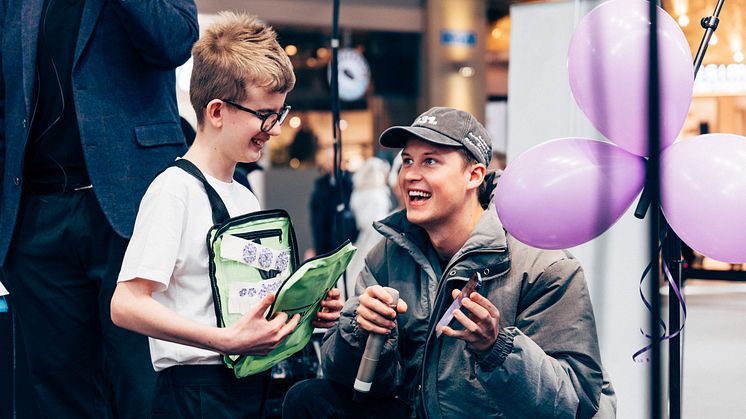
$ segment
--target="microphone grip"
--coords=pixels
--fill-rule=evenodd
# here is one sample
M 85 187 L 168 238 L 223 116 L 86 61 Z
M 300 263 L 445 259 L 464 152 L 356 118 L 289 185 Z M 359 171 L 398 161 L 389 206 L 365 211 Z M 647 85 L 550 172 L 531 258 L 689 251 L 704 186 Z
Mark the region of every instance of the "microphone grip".
M 370 333 L 367 339 L 366 345 L 359 367 L 356 379 L 354 385 L 355 390 L 362 393 L 368 393 L 370 390 L 381 351 L 387 335 Z M 395 289 L 388 287 L 383 287 L 393 299 L 392 308 L 396 309 L 399 297 L 399 292 Z

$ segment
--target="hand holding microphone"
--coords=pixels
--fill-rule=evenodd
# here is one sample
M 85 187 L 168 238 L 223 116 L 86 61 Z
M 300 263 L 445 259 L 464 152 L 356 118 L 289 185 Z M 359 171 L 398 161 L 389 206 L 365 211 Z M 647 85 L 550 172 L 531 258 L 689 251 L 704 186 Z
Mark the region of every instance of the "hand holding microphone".
M 399 299 L 399 293 L 396 289 L 376 285 L 368 288 L 360 297 L 356 320 L 359 327 L 369 333 L 368 339 L 355 382 L 354 387 L 358 392 L 366 393 L 370 390 L 380 354 L 387 335 L 396 325 L 395 318 L 397 314 L 406 312 L 407 306 L 405 302 Z

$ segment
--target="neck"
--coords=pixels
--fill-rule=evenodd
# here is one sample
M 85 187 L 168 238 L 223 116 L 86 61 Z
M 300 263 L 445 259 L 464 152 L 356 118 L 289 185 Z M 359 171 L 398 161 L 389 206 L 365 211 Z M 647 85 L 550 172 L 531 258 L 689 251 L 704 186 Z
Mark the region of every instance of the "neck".
M 457 216 L 452 218 L 451 222 L 432 227 L 425 227 L 428 236 L 439 257 L 443 260 L 450 260 L 467 241 L 482 215 L 485 210 L 477 203 L 472 207 L 468 208 Z
M 198 166 L 202 171 L 211 176 L 224 182 L 231 182 L 233 178 L 236 162 L 226 159 L 219 151 L 219 150 L 208 142 L 204 140 L 204 134 L 198 132 L 194 142 L 187 152 L 183 157 L 189 160 Z

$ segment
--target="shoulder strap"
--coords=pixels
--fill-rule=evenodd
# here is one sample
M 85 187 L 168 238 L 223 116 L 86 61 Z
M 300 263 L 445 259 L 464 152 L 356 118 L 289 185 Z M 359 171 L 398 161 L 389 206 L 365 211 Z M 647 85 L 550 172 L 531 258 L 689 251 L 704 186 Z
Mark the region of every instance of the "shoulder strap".
M 216 225 L 221 224 L 229 219 L 230 216 L 222 200 L 219 195 L 215 190 L 208 182 L 198 167 L 188 160 L 181 158 L 172 162 L 168 167 L 175 166 L 185 171 L 199 180 L 203 183 L 206 192 L 212 209 L 212 213 L 213 223 Z

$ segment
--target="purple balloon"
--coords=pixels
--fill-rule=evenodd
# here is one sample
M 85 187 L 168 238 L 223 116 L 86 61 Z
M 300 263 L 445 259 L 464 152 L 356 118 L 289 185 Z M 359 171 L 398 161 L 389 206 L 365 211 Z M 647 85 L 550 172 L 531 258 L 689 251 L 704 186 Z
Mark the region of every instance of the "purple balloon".
M 648 133 L 647 120 L 648 82 L 649 2 L 636 0 L 612 0 L 603 3 L 592 10 L 580 21 L 572 37 L 568 53 L 568 69 L 570 85 L 574 98 L 581 109 L 597 129 L 611 141 L 628 151 L 640 156 L 648 156 Z M 682 127 L 690 105 L 694 78 L 691 52 L 685 36 L 676 22 L 663 9 L 657 8 L 659 49 L 661 150 L 674 142 Z
M 563 138 L 549 141 L 531 148 L 509 163 L 499 182 L 495 199 L 497 212 L 506 230 L 522 242 L 542 249 L 560 249 L 578 245 L 597 237 L 618 220 L 641 190 L 645 180 L 645 160 L 610 143 L 584 138 Z
M 664 151 L 661 156 L 661 204 L 666 218 L 673 229 L 684 242 L 704 255 L 717 260 L 732 263 L 746 263 L 746 137 L 730 134 L 707 134 L 679 141 Z

